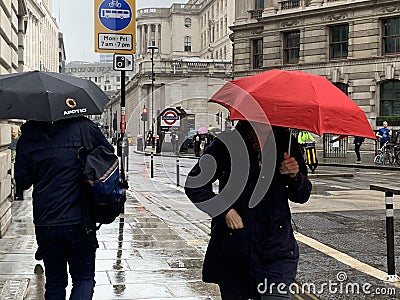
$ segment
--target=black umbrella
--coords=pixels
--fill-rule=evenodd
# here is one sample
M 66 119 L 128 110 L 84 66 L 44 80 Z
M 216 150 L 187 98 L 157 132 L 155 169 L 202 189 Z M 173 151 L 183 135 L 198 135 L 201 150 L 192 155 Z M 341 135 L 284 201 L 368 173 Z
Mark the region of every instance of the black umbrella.
M 94 83 L 89 80 L 79 78 L 64 74 L 50 72 L 35 71 L 29 72 L 10 74 L 0 76 L 0 119 L 9 119 L 13 118 L 51 122 L 62 119 L 86 115 L 101 114 L 105 105 L 109 100 L 103 91 Z

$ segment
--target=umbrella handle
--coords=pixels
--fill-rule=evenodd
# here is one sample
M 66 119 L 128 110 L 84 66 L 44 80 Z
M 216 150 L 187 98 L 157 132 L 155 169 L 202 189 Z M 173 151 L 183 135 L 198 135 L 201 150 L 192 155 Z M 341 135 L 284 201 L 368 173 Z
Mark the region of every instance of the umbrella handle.
M 288 155 L 290 158 L 291 151 L 292 135 L 292 130 L 290 127 L 289 132 L 289 142 L 288 151 Z

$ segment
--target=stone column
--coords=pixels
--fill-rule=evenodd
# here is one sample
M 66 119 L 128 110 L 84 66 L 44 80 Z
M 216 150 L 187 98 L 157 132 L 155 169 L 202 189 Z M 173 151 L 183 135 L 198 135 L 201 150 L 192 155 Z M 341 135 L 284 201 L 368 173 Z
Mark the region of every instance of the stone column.
M 154 37 L 154 45 L 158 48 L 159 48 L 158 41 L 158 33 L 159 35 L 158 30 L 158 24 L 154 24 L 155 28 Z
M 141 29 L 141 25 L 138 25 L 136 29 L 137 31 L 138 48 L 137 50 L 138 54 L 141 54 L 142 52 L 142 40 Z
M 159 30 L 158 31 L 158 39 L 156 45 L 158 44 L 158 53 L 161 53 L 161 45 L 162 47 L 161 43 L 162 39 L 161 33 L 162 35 L 161 28 L 161 24 L 157 25 L 157 26 Z
M 277 0 L 264 0 L 264 5 L 263 16 L 274 15 L 275 15 L 279 7 Z
M 147 26 L 147 48 L 152 45 L 151 43 L 152 27 L 154 25 L 150 24 L 148 25 Z
M 141 46 L 141 52 L 140 52 L 143 56 L 146 52 L 145 45 L 145 25 L 141 25 L 141 42 L 140 40 Z
M 246 21 L 248 18 L 248 9 L 249 4 L 248 1 L 239 0 L 235 0 L 235 24 L 242 23 L 246 22 Z

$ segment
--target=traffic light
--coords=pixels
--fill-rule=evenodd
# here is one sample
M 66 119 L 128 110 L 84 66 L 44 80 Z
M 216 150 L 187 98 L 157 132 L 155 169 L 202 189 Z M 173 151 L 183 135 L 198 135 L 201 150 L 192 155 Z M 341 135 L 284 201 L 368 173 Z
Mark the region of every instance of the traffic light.
M 141 120 L 144 121 L 148 121 L 148 109 L 145 107 L 143 107 L 141 115 Z
M 220 123 L 220 113 L 217 113 L 216 116 L 216 121 L 219 126 Z

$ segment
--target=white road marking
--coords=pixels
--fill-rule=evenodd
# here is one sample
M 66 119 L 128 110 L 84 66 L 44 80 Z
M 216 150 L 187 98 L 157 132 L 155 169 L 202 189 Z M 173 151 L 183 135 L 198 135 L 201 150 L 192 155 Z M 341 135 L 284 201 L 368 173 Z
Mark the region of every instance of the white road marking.
M 354 258 L 348 255 L 315 240 L 300 233 L 295 232 L 295 237 L 298 241 L 303 243 L 337 260 L 338 261 L 343 263 L 359 271 L 376 278 L 383 281 L 387 274 L 385 272 L 373 267 Z M 400 283 L 391 282 L 387 282 L 387 283 L 396 287 L 400 289 Z

